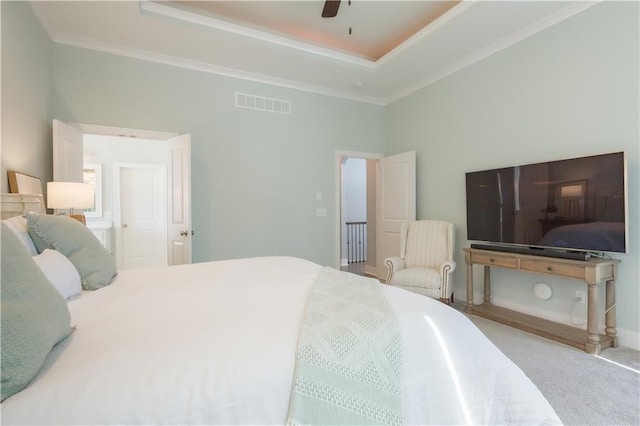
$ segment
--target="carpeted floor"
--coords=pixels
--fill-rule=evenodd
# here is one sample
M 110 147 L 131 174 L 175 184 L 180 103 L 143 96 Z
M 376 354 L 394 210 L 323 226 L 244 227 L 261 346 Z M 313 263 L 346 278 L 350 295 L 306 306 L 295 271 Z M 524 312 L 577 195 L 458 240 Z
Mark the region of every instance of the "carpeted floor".
M 476 316 L 468 316 L 482 332 L 516 364 L 520 367 L 537 386 L 554 408 L 563 422 L 568 425 L 640 425 L 640 351 L 622 347 L 604 349 L 599 357 L 587 354 L 583 351 Z

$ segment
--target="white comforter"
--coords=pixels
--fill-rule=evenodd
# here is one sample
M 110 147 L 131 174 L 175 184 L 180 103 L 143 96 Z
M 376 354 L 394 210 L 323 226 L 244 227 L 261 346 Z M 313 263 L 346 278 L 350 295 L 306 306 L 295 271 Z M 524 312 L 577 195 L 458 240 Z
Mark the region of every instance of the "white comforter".
M 81 296 L 69 303 L 76 331 L 52 351 L 44 367 L 28 388 L 4 401 L 1 406 L 2 424 L 281 424 L 286 421 L 294 368 L 297 337 L 308 293 L 321 267 L 305 260 L 283 257 L 269 257 L 121 271 L 111 286 Z M 407 424 L 530 424 L 561 423 L 554 411 L 532 382 L 463 315 L 442 303 L 384 285 L 384 293 L 398 316 L 403 337 L 404 364 L 403 415 Z

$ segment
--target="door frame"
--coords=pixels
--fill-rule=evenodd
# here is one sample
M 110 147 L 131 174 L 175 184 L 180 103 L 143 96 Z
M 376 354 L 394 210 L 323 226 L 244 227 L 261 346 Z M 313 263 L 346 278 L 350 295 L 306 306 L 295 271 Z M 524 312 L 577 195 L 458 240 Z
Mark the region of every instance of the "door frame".
M 167 132 L 137 129 L 101 125 L 73 122 L 69 122 L 68 124 L 79 128 L 83 133 L 90 134 L 107 136 L 122 137 L 158 140 L 167 140 L 179 136 L 180 133 Z
M 163 227 L 162 228 L 163 246 L 166 247 L 168 243 L 168 231 L 166 225 L 168 221 L 167 214 L 167 202 L 168 195 L 166 190 L 167 186 L 167 164 L 161 164 L 137 163 L 121 162 L 116 162 L 114 166 L 114 215 L 113 219 L 115 235 L 116 266 L 119 270 L 122 265 L 122 238 L 121 231 L 122 227 L 121 208 L 121 181 L 120 174 L 122 168 L 149 169 L 161 170 L 161 184 L 161 206 Z M 163 250 L 165 263 L 168 265 L 168 255 L 167 250 Z
M 359 158 L 367 160 L 378 160 L 384 157 L 384 154 L 376 153 L 352 151 L 340 150 L 335 150 L 334 175 L 334 195 L 335 193 L 334 205 L 334 267 L 339 270 L 341 266 L 341 222 L 343 206 L 342 203 L 342 164 L 345 158 Z
M 188 182 L 183 187 L 185 192 L 184 199 L 188 206 L 186 213 L 187 217 L 186 222 L 188 235 L 184 240 L 188 246 L 185 250 L 187 250 L 187 262 L 192 263 L 193 241 L 193 237 L 192 209 L 191 202 L 192 197 L 191 176 L 192 172 L 191 153 L 191 135 L 189 134 L 119 127 L 75 122 L 68 122 L 67 125 L 74 127 L 80 130 L 82 134 L 100 135 L 114 137 L 129 138 L 133 140 L 137 139 L 158 140 L 156 141 L 168 142 L 168 149 L 171 154 L 171 142 L 188 135 L 189 138 L 187 163 Z M 171 218 L 168 213 L 166 222 L 167 230 L 167 260 L 172 259 L 172 247 L 169 246 L 169 238 L 171 234 Z M 173 207 L 169 204 L 169 200 L 173 200 L 173 196 L 171 188 L 167 185 L 167 211 Z M 168 172 L 173 173 L 173 166 Z M 167 162 L 167 167 L 171 164 Z

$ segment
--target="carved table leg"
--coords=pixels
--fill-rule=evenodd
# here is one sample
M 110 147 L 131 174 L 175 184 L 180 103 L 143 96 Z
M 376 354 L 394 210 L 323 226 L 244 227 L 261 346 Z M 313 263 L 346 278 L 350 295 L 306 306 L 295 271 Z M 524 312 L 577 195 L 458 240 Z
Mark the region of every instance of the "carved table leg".
M 611 346 L 614 347 L 618 347 L 618 343 L 616 325 L 616 310 L 615 306 L 616 302 L 615 291 L 615 280 L 611 280 L 606 282 L 606 297 L 605 308 L 607 311 L 605 318 L 605 334 L 612 339 Z
M 484 266 L 484 303 L 488 304 L 490 303 L 491 295 L 491 286 L 490 271 L 490 267 L 488 266 Z
M 587 327 L 588 341 L 585 346 L 585 349 L 588 353 L 598 355 L 601 350 L 600 338 L 598 332 L 598 325 L 597 308 L 598 304 L 597 285 L 594 283 L 588 283 L 587 308 Z
M 465 258 L 467 262 L 467 302 L 465 308 L 465 312 L 470 313 L 471 309 L 473 305 L 473 266 L 471 262 L 470 264 L 470 259 L 468 259 L 468 253 L 466 253 Z

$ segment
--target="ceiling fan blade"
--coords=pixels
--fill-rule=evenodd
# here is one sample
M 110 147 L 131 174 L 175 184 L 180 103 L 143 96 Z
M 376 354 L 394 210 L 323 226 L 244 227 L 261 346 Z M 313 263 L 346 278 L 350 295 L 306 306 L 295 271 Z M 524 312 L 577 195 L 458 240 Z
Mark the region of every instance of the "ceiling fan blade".
M 321 16 L 324 18 L 329 18 L 334 17 L 337 15 L 338 9 L 340 5 L 341 0 L 326 0 L 325 3 Z

